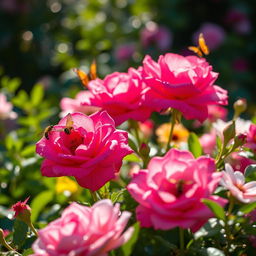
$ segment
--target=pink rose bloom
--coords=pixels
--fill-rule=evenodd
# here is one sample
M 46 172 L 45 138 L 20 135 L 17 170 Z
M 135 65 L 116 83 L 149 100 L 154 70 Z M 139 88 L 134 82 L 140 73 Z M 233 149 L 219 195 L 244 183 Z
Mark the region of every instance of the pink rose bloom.
M 246 13 L 245 13 L 239 9 L 233 8 L 234 9 L 230 9 L 226 16 L 225 20 L 227 24 L 231 26 L 234 30 L 236 32 L 243 35 L 244 34 L 248 34 L 251 32 L 252 28 L 251 22 L 250 21 Z
M 150 107 L 144 106 L 144 94 L 148 89 L 145 84 L 142 80 L 141 75 L 141 69 L 137 70 L 136 69 L 130 68 L 127 73 L 122 73 L 116 72 L 106 76 L 104 80 L 98 79 L 94 80 L 89 83 L 88 87 L 90 91 L 93 96 L 89 99 L 85 97 L 82 105 L 87 106 L 92 106 L 99 107 L 107 111 L 114 120 L 117 126 L 121 124 L 129 119 L 133 119 L 139 121 L 144 121 L 150 117 L 152 110 Z
M 92 96 L 90 92 L 88 91 L 81 91 L 76 95 L 75 99 L 68 98 L 66 97 L 62 99 L 60 103 L 60 107 L 62 111 L 60 114 L 61 117 L 63 117 L 69 113 L 79 112 L 89 115 L 87 114 L 91 114 L 99 110 L 99 108 L 90 106 L 83 106 L 81 103 L 86 101 L 87 99 L 89 100 Z
M 217 121 L 215 120 L 220 119 L 226 121 L 227 117 L 228 111 L 226 108 L 216 105 L 209 105 L 208 108 L 208 115 L 209 113 L 208 119 L 212 122 Z
M 245 183 L 245 178 L 243 174 L 241 172 L 237 171 L 234 172 L 233 168 L 229 164 L 225 164 L 225 171 L 222 171 L 223 177 L 221 181 L 220 182 L 221 185 L 230 191 L 230 192 L 235 198 L 244 203 L 251 203 L 256 201 L 256 181 L 252 181 L 247 183 Z
M 147 169 L 140 170 L 138 174 L 134 174 L 132 181 L 127 187 L 133 198 L 141 204 L 136 209 L 137 218 L 140 222 L 142 227 L 149 227 L 153 226 L 156 229 L 168 230 L 176 227 L 180 227 L 184 229 L 190 228 L 194 232 L 198 230 L 210 218 L 214 216 L 211 210 L 204 204 L 200 200 L 204 198 L 212 200 L 223 206 L 226 204 L 226 200 L 217 196 L 212 195 L 221 178 L 221 174 L 216 172 L 214 159 L 203 156 L 195 159 L 191 153 L 187 151 L 183 151 L 175 149 L 171 149 L 164 157 L 154 157 L 150 161 Z
M 216 24 L 212 23 L 204 23 L 198 30 L 198 31 L 194 33 L 193 38 L 193 42 L 196 46 L 198 43 L 199 34 L 202 33 L 205 39 L 206 43 L 210 50 L 213 50 L 218 48 L 224 42 L 226 35 L 226 34 L 223 28 Z
M 131 214 L 125 211 L 120 216 L 119 205 L 117 204 L 113 207 L 111 200 L 100 200 L 91 207 L 92 208 L 73 203 L 64 210 L 60 218 L 52 222 L 42 229 L 38 231 L 39 237 L 32 246 L 34 252 L 33 256 L 58 256 L 62 255 L 87 256 L 107 256 L 109 251 L 119 247 L 130 239 L 134 229 L 131 227 L 124 232 L 126 226 Z
M 153 61 L 150 56 L 146 56 L 143 62 L 144 71 L 143 76 L 146 83 L 151 89 L 146 93 L 146 102 L 149 106 L 154 107 L 159 111 L 167 109 L 171 107 L 180 111 L 186 119 L 197 119 L 202 123 L 208 116 L 208 105 L 218 104 L 227 105 L 227 91 L 213 84 L 217 78 L 218 74 L 212 71 L 212 66 L 209 65 L 204 58 L 199 58 L 195 56 L 190 56 L 184 57 L 177 54 L 168 53 L 159 57 L 158 62 Z
M 199 139 L 201 145 L 205 154 L 210 154 L 211 156 L 214 151 L 216 146 L 216 134 L 213 130 L 211 133 L 209 133 L 202 135 Z
M 5 119 L 13 119 L 17 118 L 17 114 L 16 113 L 12 111 L 13 105 L 9 102 L 7 100 L 6 96 L 4 94 L 0 93 L 0 119 L 4 120 Z
M 168 50 L 171 46 L 173 39 L 173 38 L 172 34 L 168 28 L 161 26 L 159 26 L 155 23 L 151 21 L 147 23 L 145 28 L 141 31 L 140 35 L 142 46 L 145 48 L 155 45 L 159 50 L 164 51 Z
M 239 171 L 243 173 L 247 166 L 251 165 L 256 163 L 256 161 L 253 160 L 244 156 L 239 155 L 239 152 L 234 152 L 230 154 L 226 160 L 226 162 L 230 164 L 235 171 Z
M 115 129 L 115 124 L 112 118 L 108 115 L 106 111 L 101 112 L 97 112 L 90 116 L 87 116 L 81 113 L 75 113 L 71 114 L 73 122 L 73 127 L 68 135 L 63 129 L 66 128 L 67 116 L 60 120 L 59 125 L 55 125 L 48 135 L 49 139 L 43 137 L 36 145 L 36 152 L 46 159 L 42 162 L 41 171 L 43 176 L 53 177 L 68 176 L 74 176 L 79 184 L 83 187 L 94 191 L 97 190 L 110 180 L 114 178 L 121 166 L 123 157 L 133 152 L 128 145 L 128 136 L 127 132 Z
M 247 134 L 247 144 L 246 142 L 245 147 L 247 147 L 255 151 L 256 151 L 256 124 L 251 124 L 249 128 L 249 130 Z
M 133 54 L 134 54 L 135 50 L 135 44 L 133 43 L 126 43 L 128 44 L 124 44 L 117 46 L 117 47 L 115 51 L 115 58 L 119 61 L 126 61 L 131 59 Z

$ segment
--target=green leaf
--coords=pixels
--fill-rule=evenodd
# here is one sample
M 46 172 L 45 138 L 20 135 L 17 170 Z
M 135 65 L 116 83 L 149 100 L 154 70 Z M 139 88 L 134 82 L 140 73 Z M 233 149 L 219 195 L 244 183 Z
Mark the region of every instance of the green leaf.
M 31 155 L 34 155 L 35 151 L 35 144 L 31 144 L 33 145 L 29 145 L 24 148 L 21 152 L 21 156 L 23 157 L 27 157 Z
M 198 138 L 196 134 L 192 132 L 193 133 L 190 133 L 188 140 L 188 145 L 189 149 L 196 158 L 202 155 L 202 148 Z
M 113 204 L 117 202 L 122 195 L 123 195 L 126 190 L 127 189 L 121 189 L 121 190 L 114 192 L 111 193 L 111 200 L 113 203 Z
M 252 202 L 254 203 L 247 204 L 243 206 L 239 209 L 239 211 L 245 214 L 248 214 L 249 213 L 255 209 L 256 209 L 256 202 Z
M 27 224 L 24 223 L 24 222 L 17 219 L 16 219 L 14 223 L 14 227 L 13 242 L 16 245 L 20 248 L 23 244 L 24 243 L 27 236 L 28 228 Z
M 126 158 L 125 156 L 123 160 L 130 162 L 142 163 L 141 162 L 143 161 L 135 154 L 129 154 L 131 155 L 127 155 Z
M 123 256 L 127 256 L 131 255 L 133 248 L 137 240 L 139 235 L 140 227 L 138 222 L 136 222 L 133 226 L 134 230 L 133 234 L 129 241 L 122 246 L 121 249 L 121 250 L 123 254 Z
M 253 173 L 256 172 L 256 164 L 252 164 L 252 165 L 247 166 L 244 173 L 245 173 L 245 177 L 247 177 Z
M 31 217 L 32 223 L 36 221 L 40 213 L 45 207 L 53 198 L 54 194 L 52 191 L 43 191 L 45 192 L 41 192 L 38 196 L 35 197 L 31 203 L 32 215 Z
M 14 78 L 10 80 L 8 84 L 8 88 L 9 92 L 14 93 L 18 88 L 21 84 L 21 80 L 18 78 Z
M 33 254 L 33 250 L 31 249 L 26 249 L 22 254 L 22 256 L 26 256 L 31 255 Z
M 222 207 L 222 206 L 215 202 L 211 200 L 207 199 L 202 199 L 202 202 L 211 209 L 211 210 L 215 215 L 218 218 L 222 220 L 225 220 L 225 213 L 223 208 Z
M 43 98 L 44 94 L 43 88 L 42 85 L 38 84 L 37 84 L 32 88 L 31 95 L 31 102 L 33 106 L 38 106 L 41 102 Z
M 130 147 L 136 152 L 137 152 L 137 147 L 138 149 L 137 144 L 135 139 L 129 132 L 128 134 L 128 142 Z

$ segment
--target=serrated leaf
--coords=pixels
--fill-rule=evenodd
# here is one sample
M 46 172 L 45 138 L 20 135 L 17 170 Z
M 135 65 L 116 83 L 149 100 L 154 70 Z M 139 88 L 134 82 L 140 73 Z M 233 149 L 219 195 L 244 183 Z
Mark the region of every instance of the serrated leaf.
M 252 164 L 252 165 L 247 166 L 244 173 L 245 175 L 245 177 L 247 177 L 253 173 L 256 172 L 256 164 Z
M 31 95 L 31 102 L 33 106 L 38 106 L 42 100 L 44 95 L 44 93 L 42 85 L 38 84 L 37 84 L 32 88 Z
M 121 250 L 123 254 L 123 256 L 127 256 L 131 255 L 133 248 L 137 240 L 139 235 L 140 227 L 138 222 L 137 222 L 133 225 L 134 231 L 131 238 L 130 239 L 130 240 L 121 247 Z
M 222 207 L 222 206 L 215 202 L 211 200 L 207 199 L 202 199 L 202 202 L 207 206 L 208 206 L 218 219 L 225 220 L 225 213 L 223 208 Z
M 24 223 L 24 222 L 17 219 L 16 219 L 14 223 L 14 227 L 13 242 L 16 245 L 20 248 L 23 244 L 24 243 L 27 236 L 28 228 L 27 224 Z
M 202 155 L 202 148 L 197 135 L 196 134 L 192 132 L 193 133 L 190 133 L 188 140 L 188 145 L 189 149 L 196 158 Z
M 239 209 L 239 211 L 245 214 L 248 214 L 249 213 L 255 209 L 256 209 L 256 202 L 252 202 L 254 203 L 247 204 L 243 206 Z
M 31 217 L 32 223 L 36 221 L 40 213 L 45 207 L 53 198 L 54 195 L 52 191 L 43 191 L 45 192 L 41 192 L 38 196 L 35 197 L 31 203 L 32 214 Z

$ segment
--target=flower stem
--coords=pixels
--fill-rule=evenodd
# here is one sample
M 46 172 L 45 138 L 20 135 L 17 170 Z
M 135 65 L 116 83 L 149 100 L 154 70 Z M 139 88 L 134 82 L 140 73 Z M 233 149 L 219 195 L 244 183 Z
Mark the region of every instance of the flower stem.
M 15 251 L 15 249 L 13 248 L 6 242 L 3 231 L 4 230 L 0 229 L 0 246 L 1 244 L 5 247 L 10 251 Z
M 185 251 L 184 250 L 185 246 L 184 237 L 184 229 L 180 228 L 179 229 L 179 234 L 180 248 L 180 255 L 183 256 L 185 255 Z
M 169 136 L 167 144 L 165 153 L 167 153 L 171 147 L 171 143 L 173 135 L 173 132 L 176 120 L 176 112 L 175 108 L 172 112 L 171 123 L 171 127 Z
M 98 201 L 97 195 L 95 191 L 89 190 L 90 192 L 94 203 Z
M 230 204 L 229 202 L 228 212 L 228 216 L 230 216 L 232 212 L 234 205 L 234 200 L 235 202 L 234 198 L 235 199 L 231 194 L 229 197 L 230 201 L 229 199 Z
M 32 223 L 32 221 L 29 226 L 32 231 L 35 235 L 37 237 L 39 237 L 39 235 L 37 231 Z

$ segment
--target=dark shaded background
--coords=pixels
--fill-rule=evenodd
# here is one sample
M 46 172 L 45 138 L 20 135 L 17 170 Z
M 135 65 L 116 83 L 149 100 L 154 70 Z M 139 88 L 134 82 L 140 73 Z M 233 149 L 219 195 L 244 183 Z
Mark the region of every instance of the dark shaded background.
M 197 31 L 206 23 L 212 23 L 223 29 L 225 34 L 221 39 L 219 43 L 215 43 L 211 54 L 207 58 L 216 71 L 220 72 L 218 84 L 230 91 L 231 102 L 239 97 L 246 97 L 251 103 L 255 102 L 255 64 L 256 40 L 254 26 L 255 22 L 254 1 L 220 0 L 197 1 L 193 0 L 154 0 L 51 0 L 45 1 L 33 0 L 0 0 L 0 65 L 3 69 L 3 74 L 13 77 L 19 77 L 22 81 L 22 87 L 28 90 L 39 80 L 49 89 L 53 86 L 58 86 L 72 77 L 71 71 L 62 80 L 58 79 L 63 73 L 74 67 L 88 68 L 92 59 L 96 57 L 100 76 L 103 76 L 113 71 L 125 71 L 130 65 L 139 66 L 145 54 L 150 54 L 155 58 L 165 52 L 172 52 L 188 54 L 187 46 L 192 45 L 193 34 Z M 159 26 L 147 38 L 143 37 L 143 33 L 150 25 Z M 155 32 L 163 27 L 167 33 L 167 38 Z M 218 36 L 214 30 L 212 35 L 206 40 L 214 42 Z M 255 111 L 253 105 L 251 112 Z

